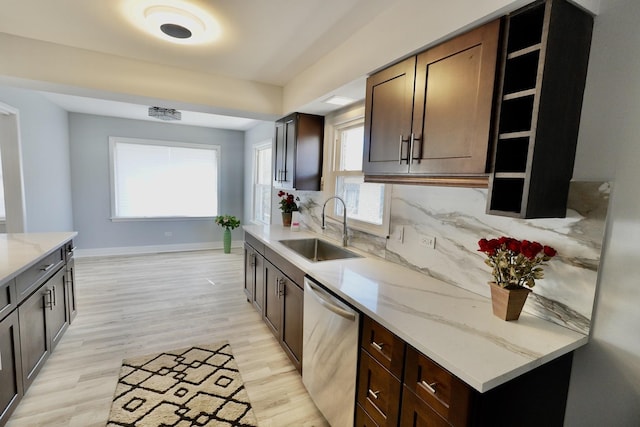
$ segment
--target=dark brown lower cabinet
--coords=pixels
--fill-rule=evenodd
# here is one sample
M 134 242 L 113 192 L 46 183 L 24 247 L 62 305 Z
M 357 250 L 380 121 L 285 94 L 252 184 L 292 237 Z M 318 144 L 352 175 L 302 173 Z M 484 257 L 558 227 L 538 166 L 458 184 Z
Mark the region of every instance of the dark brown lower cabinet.
M 63 267 L 30 296 L 22 302 L 18 309 L 20 328 L 23 378 L 25 391 L 27 390 L 42 367 L 44 363 L 68 326 L 68 319 L 65 304 L 65 271 Z
M 265 259 L 264 266 L 264 286 L 265 294 L 264 301 L 263 318 L 265 322 L 275 336 L 279 338 L 281 327 L 281 316 L 280 289 L 282 277 L 281 273 L 275 266 Z
M 8 419 L 15 409 L 20 399 L 24 392 L 23 388 L 19 324 L 18 319 L 18 312 L 14 310 L 13 312 L 3 319 L 0 324 L 0 426 L 5 425 Z
M 402 399 L 402 405 L 400 425 L 402 427 L 450 427 L 450 424 L 440 416 L 432 409 L 418 398 L 408 387 L 404 386 L 404 389 Z
M 75 318 L 77 314 L 78 309 L 77 308 L 76 289 L 75 276 L 75 262 L 72 256 L 67 260 L 66 271 L 66 296 L 67 314 L 70 325 Z
M 304 291 L 303 292 L 304 272 L 283 257 L 264 245 L 259 239 L 245 232 L 244 290 L 248 300 L 251 301 L 296 368 L 301 374 L 302 368 L 302 351 Z
M 270 262 L 264 259 L 264 298 L 263 319 L 281 345 L 296 368 L 301 372 L 302 346 L 303 290 Z
M 284 282 L 283 286 L 282 307 L 282 331 L 281 338 L 283 347 L 298 370 L 301 371 L 302 357 L 303 319 L 303 289 L 287 278 Z
M 378 362 L 370 355 L 366 351 L 362 350 L 360 356 L 359 378 L 357 390 L 357 402 L 377 425 L 381 427 L 394 427 L 398 425 L 399 406 L 401 391 L 401 381 L 395 377 L 382 365 Z
M 357 395 L 356 426 L 399 427 L 513 427 L 562 426 L 563 422 L 572 362 L 572 352 L 561 356 L 486 392 L 480 393 L 371 319 L 363 316 L 363 335 L 361 340 L 359 374 Z M 513 404 L 514 396 L 527 396 L 523 404 Z M 403 372 L 400 379 L 397 372 Z
M 244 267 L 245 271 L 244 280 L 244 291 L 247 297 L 247 301 L 252 303 L 260 313 L 262 312 L 264 303 L 264 258 L 259 251 L 247 243 L 244 244 Z

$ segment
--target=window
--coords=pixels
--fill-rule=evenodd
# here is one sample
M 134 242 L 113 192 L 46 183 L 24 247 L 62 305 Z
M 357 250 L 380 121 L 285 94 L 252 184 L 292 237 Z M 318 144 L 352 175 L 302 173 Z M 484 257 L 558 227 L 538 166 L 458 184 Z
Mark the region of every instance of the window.
M 254 145 L 254 152 L 253 207 L 253 221 L 264 224 L 270 224 L 271 196 L 272 142 L 270 141 Z
M 111 137 L 110 143 L 112 198 L 112 217 L 116 219 L 186 217 L 211 217 L 218 214 L 218 182 L 219 146 Z
M 388 235 L 388 196 L 384 184 L 370 183 L 365 183 L 362 171 L 363 159 L 364 129 L 363 118 L 358 119 L 335 126 L 334 131 L 335 140 L 334 149 L 334 165 L 332 173 L 334 178 L 334 186 L 335 195 L 340 196 L 345 202 L 350 225 L 355 228 L 381 235 Z M 343 208 L 341 203 L 336 203 L 333 214 L 336 218 L 341 218 L 343 214 Z

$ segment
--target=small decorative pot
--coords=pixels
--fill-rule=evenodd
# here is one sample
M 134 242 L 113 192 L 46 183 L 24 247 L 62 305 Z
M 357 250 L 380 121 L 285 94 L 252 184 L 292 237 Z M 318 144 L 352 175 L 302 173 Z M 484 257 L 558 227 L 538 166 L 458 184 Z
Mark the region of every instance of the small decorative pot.
M 490 282 L 491 295 L 493 312 L 494 315 L 506 321 L 517 320 L 519 317 L 528 295 L 531 291 L 530 289 L 522 287 L 521 288 L 511 289 L 503 288 L 494 282 Z
M 282 218 L 283 226 L 288 227 L 292 226 L 291 225 L 292 217 L 292 212 L 283 212 L 282 214 Z
M 225 228 L 223 235 L 223 243 L 224 253 L 228 255 L 231 251 L 231 231 L 229 228 Z

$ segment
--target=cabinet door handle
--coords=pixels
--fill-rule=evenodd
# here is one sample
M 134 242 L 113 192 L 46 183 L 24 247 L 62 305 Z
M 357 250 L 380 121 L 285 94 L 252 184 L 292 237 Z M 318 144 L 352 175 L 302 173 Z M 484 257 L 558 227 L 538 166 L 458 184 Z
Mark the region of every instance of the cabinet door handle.
M 276 276 L 275 281 L 275 285 L 274 289 L 275 291 L 275 295 L 278 299 L 279 297 L 279 286 L 280 278 Z
M 403 158 L 402 157 L 402 148 L 404 140 L 402 134 L 400 134 L 399 143 L 399 153 L 398 155 L 399 161 L 400 166 L 402 163 Z
M 44 308 L 52 308 L 52 299 L 51 290 L 49 289 L 46 290 L 42 292 L 42 294 L 43 297 L 47 298 L 44 302 Z
M 56 288 L 57 287 L 53 286 L 52 291 L 51 290 L 53 298 L 52 299 L 52 307 L 57 305 L 56 294 Z
M 437 382 L 429 383 L 425 382 L 427 381 L 422 380 L 420 383 L 420 384 L 431 392 L 431 393 L 436 394 L 436 387 L 438 383 Z
M 255 266 L 256 264 L 256 255 L 255 253 L 251 253 L 250 256 L 251 260 L 250 261 L 250 266 Z
M 379 395 L 380 391 L 373 391 L 370 389 L 368 389 L 368 394 L 373 398 L 377 400 Z
M 412 164 L 414 160 L 417 160 L 418 165 L 421 161 L 422 155 L 422 150 L 423 144 L 421 143 L 422 139 L 418 137 L 416 137 L 414 133 L 411 133 L 410 144 L 410 158 L 409 162 Z M 418 144 L 419 150 L 417 158 L 414 158 L 413 154 L 414 152 L 414 145 L 415 141 L 421 142 Z
M 277 293 L 279 299 L 280 297 L 280 296 L 284 295 L 284 278 L 280 277 L 282 278 L 278 278 L 277 287 Z
M 40 270 L 46 272 L 53 268 L 55 264 L 56 263 L 53 263 L 49 264 L 40 268 Z
M 376 350 L 381 351 L 383 350 L 384 343 L 378 343 L 374 341 L 370 343 Z

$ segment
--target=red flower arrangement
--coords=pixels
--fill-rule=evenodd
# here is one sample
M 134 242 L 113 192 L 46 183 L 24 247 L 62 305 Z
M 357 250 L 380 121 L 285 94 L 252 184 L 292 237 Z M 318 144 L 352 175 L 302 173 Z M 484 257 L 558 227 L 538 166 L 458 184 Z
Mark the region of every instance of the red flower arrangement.
M 279 201 L 281 211 L 284 213 L 289 213 L 294 211 L 298 211 L 298 206 L 296 202 L 300 200 L 298 196 L 294 198 L 294 195 L 283 191 L 279 191 L 277 195 L 281 198 L 280 203 Z
M 482 239 L 478 241 L 479 251 L 485 253 L 488 257 L 484 262 L 491 267 L 495 283 L 504 288 L 514 289 L 526 286 L 532 289 L 535 285 L 535 279 L 542 279 L 544 275 L 542 265 L 556 255 L 557 251 L 549 246 L 544 246 L 538 242 L 525 240 L 521 241 L 513 238 L 503 236 L 497 239 Z

